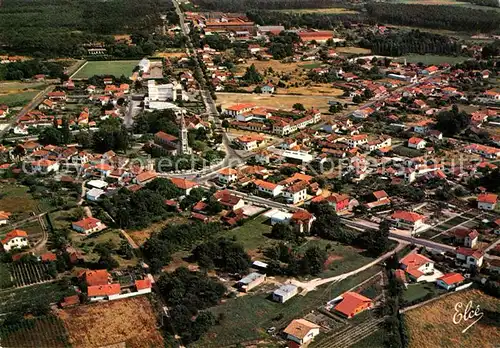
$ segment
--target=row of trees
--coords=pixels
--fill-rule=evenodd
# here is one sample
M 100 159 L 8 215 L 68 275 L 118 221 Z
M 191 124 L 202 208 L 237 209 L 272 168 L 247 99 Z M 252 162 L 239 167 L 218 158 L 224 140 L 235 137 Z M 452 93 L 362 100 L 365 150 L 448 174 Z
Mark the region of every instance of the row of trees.
M 51 78 L 64 78 L 64 67 L 60 63 L 54 62 L 43 62 L 38 59 L 20 62 L 15 62 L 7 64 L 2 65 L 0 69 L 0 79 L 11 80 L 20 80 L 24 79 L 31 78 L 35 75 L 39 74 L 43 74 Z
M 252 9 L 274 10 L 291 9 L 320 8 L 329 8 L 335 6 L 335 4 L 342 4 L 342 0 L 248 0 L 244 1 L 232 0 L 196 0 L 192 2 L 197 5 L 202 9 L 212 11 L 243 12 Z
M 395 56 L 399 56 L 411 53 L 425 54 L 430 53 L 451 55 L 452 54 L 459 54 L 461 48 L 458 42 L 448 37 L 442 35 L 426 32 L 422 32 L 419 30 L 412 30 L 407 32 L 403 31 L 394 33 L 387 35 L 380 35 L 369 32 L 359 43 L 361 47 L 371 49 L 374 54 Z
M 480 10 L 457 6 L 435 5 L 431 8 L 427 5 L 413 4 L 398 4 L 392 3 L 374 2 L 366 5 L 367 12 L 370 17 L 376 20 L 384 23 L 422 27 L 447 29 L 461 31 L 466 30 L 488 32 L 498 30 L 500 21 L 500 13 L 493 11 Z

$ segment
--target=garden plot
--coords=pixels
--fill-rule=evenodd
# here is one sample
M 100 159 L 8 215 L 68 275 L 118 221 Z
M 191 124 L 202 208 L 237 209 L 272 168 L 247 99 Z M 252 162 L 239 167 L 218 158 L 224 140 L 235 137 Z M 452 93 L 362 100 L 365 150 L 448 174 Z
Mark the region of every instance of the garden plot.
M 35 284 L 44 283 L 49 281 L 53 279 L 49 271 L 49 265 L 44 263 L 16 263 L 11 266 L 11 272 L 12 282 L 15 287 L 20 287 Z

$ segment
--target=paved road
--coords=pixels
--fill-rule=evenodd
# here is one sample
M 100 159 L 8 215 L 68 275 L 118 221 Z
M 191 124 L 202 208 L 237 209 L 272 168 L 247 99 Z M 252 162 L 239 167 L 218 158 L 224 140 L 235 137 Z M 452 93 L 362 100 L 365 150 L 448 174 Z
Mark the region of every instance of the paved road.
M 55 89 L 55 85 L 50 85 L 38 93 L 16 116 L 11 118 L 9 121 L 8 127 L 6 127 L 0 131 L 0 139 L 4 137 L 4 135 L 8 133 L 9 129 L 15 125 L 19 119 L 38 106 L 43 100 L 46 94 Z

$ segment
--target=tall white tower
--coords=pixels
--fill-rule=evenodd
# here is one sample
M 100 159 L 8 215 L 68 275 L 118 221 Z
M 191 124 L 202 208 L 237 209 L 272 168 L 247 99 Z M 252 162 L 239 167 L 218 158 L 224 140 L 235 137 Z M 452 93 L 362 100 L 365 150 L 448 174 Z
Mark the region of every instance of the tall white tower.
M 185 124 L 184 115 L 184 110 L 182 110 L 181 113 L 180 128 L 181 126 L 180 133 L 180 137 L 179 150 L 180 154 L 184 155 L 188 154 L 188 155 L 192 153 L 192 149 L 189 146 L 188 135 L 188 131 Z

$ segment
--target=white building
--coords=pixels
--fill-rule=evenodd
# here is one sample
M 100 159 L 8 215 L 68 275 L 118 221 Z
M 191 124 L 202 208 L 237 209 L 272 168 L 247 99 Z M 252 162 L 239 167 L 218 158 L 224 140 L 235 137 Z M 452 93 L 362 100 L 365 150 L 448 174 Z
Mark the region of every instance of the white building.
M 481 251 L 474 249 L 462 247 L 458 247 L 456 251 L 456 264 L 461 265 L 468 267 L 481 267 L 483 263 L 484 259 L 484 255 Z
M 423 224 L 425 216 L 419 214 L 414 212 L 404 211 L 395 211 L 390 217 L 392 221 L 397 227 L 405 229 L 410 230 L 412 234 L 420 228 Z
M 307 196 L 307 183 L 305 182 L 299 182 L 286 188 L 283 192 L 283 196 L 289 203 L 296 204 L 305 201 L 305 200 Z
M 147 102 L 162 102 L 175 101 L 180 99 L 185 101 L 190 100 L 184 92 L 181 85 L 176 82 L 165 84 L 158 84 L 153 80 L 148 80 L 148 95 Z
M 265 193 L 274 197 L 280 195 L 283 189 L 283 186 L 274 183 L 268 182 L 258 179 L 253 182 L 256 187 L 258 191 Z
M 280 303 L 284 303 L 285 302 L 294 296 L 298 293 L 298 287 L 294 285 L 290 284 L 286 284 L 288 285 L 284 285 L 277 289 L 273 292 L 273 300 Z
M 480 194 L 477 199 L 478 205 L 478 209 L 485 210 L 494 210 L 496 205 L 498 196 L 495 194 L 487 193 L 483 193 L 485 194 Z
M 224 168 L 218 171 L 218 181 L 224 184 L 228 184 L 236 181 L 237 179 L 238 171 L 234 169 L 230 168 Z
M 408 147 L 410 148 L 417 149 L 421 149 L 425 148 L 426 144 L 426 141 L 423 139 L 417 137 L 413 137 L 408 140 Z
M 434 273 L 434 262 L 428 258 L 423 255 L 416 253 L 411 253 L 403 258 L 400 262 L 401 269 L 405 271 L 411 279 L 417 282 L 422 281 L 425 277 L 425 275 L 432 274 Z
M 1 241 L 4 251 L 8 252 L 13 249 L 16 248 L 20 248 L 27 247 L 29 244 L 28 239 L 28 235 L 26 231 L 16 229 L 8 233 L 7 234 Z
M 91 201 L 96 201 L 105 193 L 103 190 L 95 188 L 94 188 L 86 192 L 86 199 L 90 200 Z
M 284 333 L 287 339 L 296 343 L 300 345 L 303 345 L 313 340 L 320 332 L 320 327 L 317 325 L 304 319 L 295 319 L 284 329 Z
M 72 223 L 72 228 L 78 232 L 88 235 L 88 234 L 100 231 L 106 228 L 106 225 L 104 224 L 98 219 L 92 217 L 88 217 L 86 218 Z

